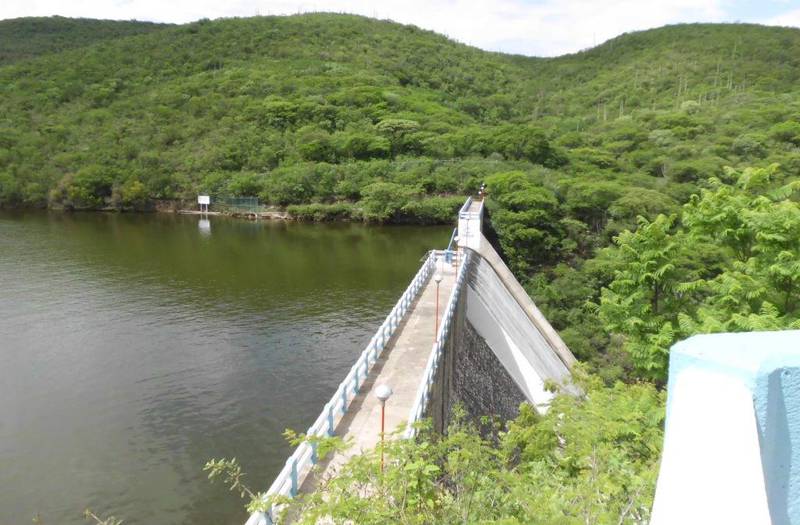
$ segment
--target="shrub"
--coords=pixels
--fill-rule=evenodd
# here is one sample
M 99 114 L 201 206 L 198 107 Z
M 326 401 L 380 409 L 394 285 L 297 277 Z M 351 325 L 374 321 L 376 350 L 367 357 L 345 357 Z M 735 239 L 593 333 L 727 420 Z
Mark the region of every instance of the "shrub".
M 427 224 L 446 224 L 453 223 L 454 219 L 459 208 L 463 203 L 465 198 L 461 196 L 453 196 L 449 197 L 432 197 L 408 202 L 401 210 L 404 218 L 416 223 Z
M 769 134 L 771 138 L 778 141 L 790 143 L 796 146 L 800 146 L 800 123 L 793 121 L 789 121 L 777 124 L 770 129 Z
M 412 188 L 405 187 L 395 183 L 387 182 L 377 182 L 369 185 L 362 191 L 362 199 L 360 202 L 365 220 L 379 222 L 386 222 L 396 217 L 401 210 L 414 196 L 417 192 Z
M 355 206 L 350 203 L 335 203 L 331 204 L 315 203 L 310 204 L 297 204 L 288 206 L 286 210 L 292 217 L 299 220 L 319 222 L 339 221 L 350 220 L 357 218 L 358 212 Z

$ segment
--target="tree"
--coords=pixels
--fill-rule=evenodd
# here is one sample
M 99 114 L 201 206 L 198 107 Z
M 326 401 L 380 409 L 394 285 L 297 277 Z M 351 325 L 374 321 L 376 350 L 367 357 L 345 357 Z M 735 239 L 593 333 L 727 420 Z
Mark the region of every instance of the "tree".
M 307 126 L 300 129 L 297 134 L 297 148 L 303 159 L 308 161 L 329 162 L 334 161 L 336 157 L 336 152 L 329 133 L 321 128 L 314 126 Z
M 675 220 L 661 215 L 651 222 L 641 218 L 636 232 L 624 231 L 615 240 L 615 247 L 607 251 L 617 259 L 618 269 L 612 282 L 602 290 L 598 312 L 609 332 L 621 336 L 623 346 L 643 376 L 662 381 L 666 378 L 668 350 L 677 340 L 696 333 L 772 329 L 800 326 L 797 295 L 800 284 L 800 258 L 796 246 L 800 233 L 800 206 L 793 197 L 800 185 L 796 180 L 782 186 L 775 181 L 779 168 L 774 165 L 767 168 L 749 168 L 742 171 L 727 170 L 726 177 L 732 185 L 713 178 L 712 188 L 694 196 L 682 209 L 680 225 L 674 226 Z
M 610 332 L 622 334 L 625 338 L 624 347 L 631 355 L 636 365 L 647 377 L 657 379 L 665 377 L 667 369 L 667 351 L 674 339 L 675 328 L 672 321 L 682 305 L 670 300 L 676 287 L 685 276 L 683 270 L 686 255 L 683 251 L 685 244 L 683 238 L 676 238 L 671 232 L 675 218 L 659 215 L 652 223 L 640 217 L 639 226 L 635 232 L 625 231 L 615 238 L 616 254 L 621 269 L 617 271 L 613 282 L 601 292 L 600 315 Z
M 596 233 L 600 233 L 606 225 L 609 209 L 613 203 L 622 196 L 624 189 L 619 183 L 607 181 L 579 181 L 574 184 L 570 185 L 566 191 L 564 207 L 568 209 L 571 214 L 588 225 Z
M 511 159 L 524 159 L 533 163 L 553 168 L 563 165 L 565 160 L 550 143 L 545 133 L 541 130 L 533 127 L 513 126 L 504 126 L 495 134 L 492 141 L 494 150 Z
M 516 171 L 495 174 L 485 180 L 491 196 L 489 203 L 492 214 L 492 225 L 499 234 L 501 246 L 513 270 L 523 274 L 534 266 L 553 259 L 563 235 L 558 220 L 560 216 L 559 203 L 553 191 L 533 183 L 531 177 L 523 172 Z
M 368 221 L 385 222 L 396 216 L 405 205 L 406 205 L 416 192 L 412 189 L 390 182 L 374 182 L 363 189 L 361 202 L 364 216 Z
M 333 138 L 337 153 L 337 157 L 363 160 L 375 158 L 383 158 L 389 156 L 391 149 L 391 145 L 388 139 L 382 137 L 359 131 L 338 132 Z
M 142 208 L 146 205 L 148 196 L 146 187 L 137 179 L 129 179 L 122 187 L 121 192 L 122 202 L 124 205 L 136 208 Z
M 390 118 L 381 120 L 376 126 L 377 130 L 388 137 L 391 144 L 391 154 L 393 157 L 400 153 L 404 150 L 406 137 L 419 129 L 419 123 L 413 120 Z

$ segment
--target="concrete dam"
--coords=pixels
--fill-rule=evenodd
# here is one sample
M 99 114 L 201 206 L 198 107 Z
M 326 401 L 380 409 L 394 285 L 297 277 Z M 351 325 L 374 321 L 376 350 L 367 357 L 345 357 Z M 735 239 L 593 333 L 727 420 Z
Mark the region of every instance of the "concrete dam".
M 403 438 L 412 439 L 415 434 L 414 422 L 430 417 L 438 431 L 446 429 L 454 406 L 462 405 L 469 416 L 495 415 L 505 419 L 515 417 L 521 402 L 529 402 L 539 411 L 546 411 L 553 394 L 546 389 L 546 382 L 567 384 L 575 358 L 530 298 L 483 234 L 484 202 L 470 197 L 459 211 L 458 224 L 446 249 L 429 251 L 416 275 L 306 434 L 310 436 L 339 436 L 352 442 L 350 447 L 319 462 L 314 443 L 306 441 L 297 447 L 267 492 L 267 496 L 279 495 L 292 497 L 301 492 L 313 490 L 317 481 L 332 475 L 351 457 L 376 446 L 380 438 L 381 404 L 374 389 L 380 385 L 392 387 L 391 399 L 385 404 L 385 430 L 387 434 L 403 428 Z M 246 525 L 267 525 L 273 522 L 274 511 L 252 514 Z
M 306 434 L 310 436 L 340 436 L 353 445 L 320 462 L 313 441 L 304 441 L 294 451 L 266 494 L 293 497 L 314 488 L 319 481 L 333 476 L 349 458 L 375 447 L 380 439 L 379 424 L 385 414 L 385 433 L 400 431 L 403 439 L 414 439 L 416 422 L 430 417 L 436 430 L 445 431 L 456 404 L 464 407 L 468 416 L 494 415 L 506 419 L 516 417 L 521 402 L 529 402 L 540 414 L 547 410 L 554 394 L 545 387 L 552 381 L 570 389 L 570 370 L 576 359 L 521 286 L 484 235 L 484 201 L 469 198 L 459 212 L 458 224 L 446 249 L 429 251 L 416 275 Z M 774 332 L 751 332 L 696 335 L 671 347 L 664 446 L 650 523 L 657 525 L 705 525 L 712 523 L 752 525 L 800 525 L 800 330 Z M 271 525 L 278 509 L 252 514 L 245 525 Z M 385 394 L 387 385 L 393 391 L 382 415 L 382 403 L 376 394 Z

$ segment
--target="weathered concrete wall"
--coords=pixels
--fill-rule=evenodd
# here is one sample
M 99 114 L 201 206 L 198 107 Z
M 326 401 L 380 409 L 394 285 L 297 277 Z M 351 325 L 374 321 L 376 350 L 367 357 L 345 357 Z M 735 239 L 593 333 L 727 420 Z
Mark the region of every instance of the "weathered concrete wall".
M 541 411 L 545 411 L 553 395 L 544 388 L 547 380 L 562 382 L 569 379 L 569 369 L 554 349 L 548 338 L 531 319 L 514 295 L 496 273 L 494 267 L 477 252 L 473 252 L 466 269 L 467 277 L 457 306 L 450 337 L 446 343 L 443 363 L 438 370 L 428 413 L 433 419 L 437 430 L 443 430 L 451 420 L 454 408 L 460 404 L 469 416 L 477 420 L 483 416 L 496 416 L 503 420 L 516 417 L 520 404 L 526 401 L 533 404 Z
M 483 234 L 482 222 L 484 209 L 483 202 L 469 199 L 459 212 L 458 245 L 462 254 L 469 253 L 465 279 L 440 366 L 437 370 L 427 413 L 433 420 L 437 430 L 443 430 L 451 419 L 454 407 L 460 404 L 473 419 L 491 415 L 506 419 L 516 417 L 521 402 L 528 401 L 540 412 L 546 411 L 553 395 L 546 387 L 548 380 L 564 385 L 569 384 L 570 368 L 576 360 L 558 334 L 544 317 Z

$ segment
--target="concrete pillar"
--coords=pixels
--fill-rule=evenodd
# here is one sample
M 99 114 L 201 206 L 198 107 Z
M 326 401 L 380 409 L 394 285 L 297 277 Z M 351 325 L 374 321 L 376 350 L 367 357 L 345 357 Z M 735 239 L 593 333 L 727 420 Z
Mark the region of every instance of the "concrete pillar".
M 651 525 L 748 524 L 800 525 L 800 331 L 697 335 L 675 345 L 671 349 L 665 441 L 655 498 Z

